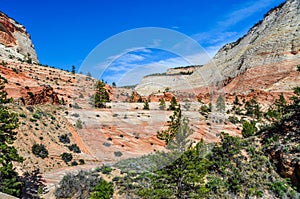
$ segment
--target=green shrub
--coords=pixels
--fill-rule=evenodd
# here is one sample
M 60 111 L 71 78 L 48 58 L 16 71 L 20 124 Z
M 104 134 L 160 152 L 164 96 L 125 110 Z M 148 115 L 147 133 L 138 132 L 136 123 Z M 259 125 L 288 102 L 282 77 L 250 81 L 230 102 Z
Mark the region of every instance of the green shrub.
M 26 114 L 22 113 L 20 113 L 19 116 L 23 118 L 26 118 Z
M 243 124 L 243 128 L 242 133 L 243 137 L 249 137 L 255 134 L 257 130 L 256 126 L 256 122 L 253 120 L 249 122 L 247 121 L 246 120 Z
M 113 194 L 113 184 L 111 183 L 106 182 L 105 180 L 101 179 L 95 187 L 91 195 L 90 199 L 108 199 L 112 198 Z
M 237 117 L 233 116 L 229 116 L 229 118 L 228 118 L 231 123 L 236 124 L 240 121 L 239 120 Z
M 89 198 L 90 195 L 100 180 L 100 179 L 96 173 L 84 171 L 79 171 L 78 174 L 69 174 L 65 175 L 61 181 L 60 180 L 59 185 L 55 190 L 55 197 L 58 198 Z
M 204 105 L 203 104 L 200 108 L 199 112 L 202 114 L 206 114 L 210 112 L 211 112 L 211 104 L 208 105 L 210 106 Z
M 149 110 L 150 108 L 149 109 L 149 104 L 147 100 L 144 102 L 144 106 L 143 109 L 145 110 Z
M 42 144 L 34 144 L 32 147 L 32 153 L 38 157 L 41 157 L 43 159 L 47 157 L 48 157 L 48 151 L 44 145 Z
M 76 122 L 75 126 L 77 127 L 75 128 L 81 129 L 84 127 L 82 125 L 83 123 L 79 118 Z
M 79 164 L 81 165 L 85 164 L 85 161 L 83 159 L 79 159 Z
M 30 118 L 30 122 L 37 122 L 37 119 L 33 118 Z
M 112 168 L 108 166 L 102 166 L 100 169 L 100 170 L 102 173 L 107 175 L 111 173 L 112 172 Z
M 61 156 L 62 160 L 66 163 L 70 162 L 73 158 L 72 154 L 68 153 L 64 152 L 66 153 L 61 154 Z
M 288 184 L 287 186 L 284 182 L 280 181 L 278 181 L 274 183 L 271 186 L 271 190 L 275 192 L 274 193 L 279 197 L 282 198 L 286 193 L 288 189 Z
M 78 165 L 77 161 L 73 160 L 75 161 L 72 161 L 71 166 L 77 166 Z
M 113 153 L 115 154 L 114 155 L 117 157 L 121 157 L 123 155 L 121 151 L 117 151 Z
M 83 109 L 76 103 L 73 105 L 72 106 L 73 108 L 78 109 Z
M 78 148 L 77 144 L 73 144 L 69 146 L 68 147 L 69 150 L 74 152 L 75 153 L 81 153 L 81 151 L 79 147 Z
M 42 118 L 41 117 L 40 115 L 35 113 L 34 115 L 33 113 L 33 118 L 38 119 Z
M 64 144 L 69 144 L 70 142 L 69 136 L 66 134 L 59 136 L 59 141 Z
M 104 141 L 103 146 L 110 147 L 111 145 L 111 143 L 105 142 Z

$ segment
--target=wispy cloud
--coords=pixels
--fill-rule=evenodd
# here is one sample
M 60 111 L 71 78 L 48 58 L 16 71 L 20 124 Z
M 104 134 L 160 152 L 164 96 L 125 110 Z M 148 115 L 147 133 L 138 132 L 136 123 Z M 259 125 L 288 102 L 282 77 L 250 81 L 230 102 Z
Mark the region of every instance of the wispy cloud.
M 275 1 L 273 0 L 263 0 L 259 1 L 253 1 L 249 3 L 249 2 L 245 4 L 241 4 L 238 9 L 228 14 L 224 21 L 221 21 L 219 24 L 220 28 L 224 28 L 225 29 L 238 23 L 246 19 L 256 13 L 266 8 L 270 7 L 271 3 Z
M 243 35 L 245 33 L 241 32 L 231 31 L 232 27 L 241 23 L 262 10 L 270 7 L 270 5 L 276 0 L 263 0 L 259 1 L 252 1 L 250 2 L 237 4 L 235 5 L 236 9 L 235 10 L 231 10 L 228 14 L 223 16 L 223 20 L 216 24 L 215 28 L 212 28 L 210 31 L 196 34 L 191 37 L 196 40 L 204 47 L 206 51 L 208 51 L 210 56 L 212 56 L 223 46 L 228 43 L 232 42 Z
M 185 57 L 176 56 L 168 53 L 162 53 L 152 52 L 148 54 L 143 59 L 132 61 L 131 56 L 125 56 L 120 58 L 120 62 L 117 60 L 108 67 L 104 73 L 102 78 L 110 83 L 115 82 L 119 86 L 130 85 L 134 85 L 140 82 L 143 77 L 150 74 L 157 73 L 162 73 L 166 72 L 166 70 L 170 68 L 191 65 L 202 64 L 206 63 L 212 58 L 205 52 L 203 52 L 196 54 L 189 55 Z

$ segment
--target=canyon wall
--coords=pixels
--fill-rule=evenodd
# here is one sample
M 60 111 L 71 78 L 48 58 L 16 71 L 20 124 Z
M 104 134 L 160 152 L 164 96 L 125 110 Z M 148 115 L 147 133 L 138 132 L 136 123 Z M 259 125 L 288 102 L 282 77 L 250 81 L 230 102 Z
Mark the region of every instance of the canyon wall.
M 38 63 L 38 59 L 32 42 L 29 34 L 26 30 L 25 27 L 6 15 L 5 13 L 0 12 L 0 53 L 1 59 L 19 60 L 19 61 L 23 60 L 24 61 Z

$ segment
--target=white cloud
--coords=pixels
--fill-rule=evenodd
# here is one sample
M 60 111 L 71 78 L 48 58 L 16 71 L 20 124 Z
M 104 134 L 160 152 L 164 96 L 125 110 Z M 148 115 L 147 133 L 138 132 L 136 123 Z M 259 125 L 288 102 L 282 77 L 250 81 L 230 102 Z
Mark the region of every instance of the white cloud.
M 166 72 L 166 70 L 170 68 L 183 66 L 194 65 L 199 65 L 207 63 L 210 59 L 211 58 L 208 54 L 203 52 L 198 54 L 190 55 L 184 58 L 180 57 L 175 57 L 163 59 L 157 61 L 144 64 L 130 64 L 126 66 L 127 70 L 125 71 L 123 70 L 124 66 L 120 65 L 120 66 L 116 66 L 115 70 L 119 67 L 120 67 L 121 70 L 116 74 L 112 77 L 105 77 L 105 80 L 109 81 L 113 82 L 112 81 L 116 82 L 118 86 L 130 85 L 134 85 L 139 83 L 144 76 L 147 75 L 157 73 L 162 73 Z

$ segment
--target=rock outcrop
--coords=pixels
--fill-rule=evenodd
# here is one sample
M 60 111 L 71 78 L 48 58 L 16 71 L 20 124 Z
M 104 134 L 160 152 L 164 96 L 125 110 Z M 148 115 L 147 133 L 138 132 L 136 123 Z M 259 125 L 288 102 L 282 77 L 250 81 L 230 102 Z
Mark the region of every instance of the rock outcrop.
M 264 15 L 264 19 L 253 26 L 246 35 L 234 42 L 228 44 L 221 48 L 211 61 L 207 64 L 201 67 L 189 75 L 179 75 L 181 74 L 172 75 L 146 76 L 136 88 L 137 92 L 142 95 L 148 95 L 159 90 L 163 90 L 167 87 L 174 91 L 197 89 L 205 86 L 219 84 L 228 86 L 227 92 L 240 92 L 245 92 L 249 91 L 251 84 L 244 82 L 245 78 L 257 83 L 254 88 L 271 91 L 272 90 L 292 90 L 287 85 L 280 81 L 289 76 L 291 72 L 295 71 L 296 67 L 300 62 L 300 8 L 299 0 L 288 0 L 277 7 L 272 9 Z M 238 76 L 241 76 L 239 80 L 234 81 Z M 295 82 L 299 82 L 299 79 L 295 78 Z M 248 85 L 242 88 L 241 85 Z M 230 84 L 233 80 L 235 84 Z
M 59 104 L 59 101 L 58 96 L 56 92 L 54 92 L 53 88 L 49 86 L 43 86 L 40 91 L 36 92 L 37 93 L 30 92 L 26 93 L 28 94 L 28 96 L 20 98 L 20 99 L 24 105 L 28 105 L 45 104 L 49 103 L 52 104 Z
M 201 67 L 203 66 L 201 65 L 197 65 L 193 66 L 189 66 L 183 67 L 171 68 L 167 70 L 166 75 L 189 75 L 193 73 L 195 71 Z
M 0 51 L 1 59 L 6 59 L 23 60 L 29 62 L 33 62 L 38 63 L 38 59 L 33 45 L 29 34 L 26 30 L 25 27 L 6 15 L 4 13 L 0 12 Z

